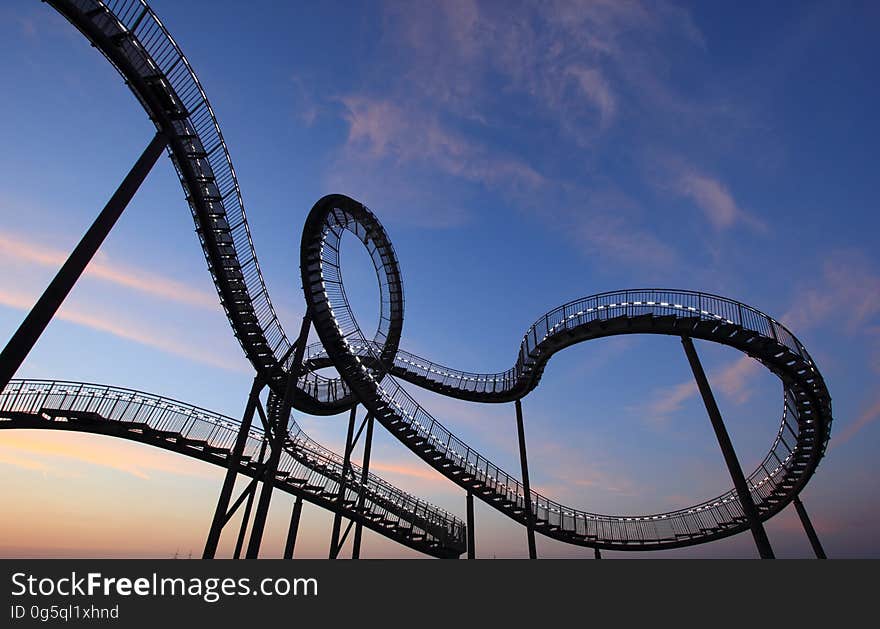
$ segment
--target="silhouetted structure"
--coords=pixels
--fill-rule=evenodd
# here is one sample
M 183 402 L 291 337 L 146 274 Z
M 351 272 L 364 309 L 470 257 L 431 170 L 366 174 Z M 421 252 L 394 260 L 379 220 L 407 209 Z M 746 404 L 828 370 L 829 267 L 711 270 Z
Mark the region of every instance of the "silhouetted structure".
M 0 374 L 7 373 L 0 399 L 0 428 L 41 427 L 111 434 L 180 452 L 227 468 L 203 557 L 214 557 L 224 527 L 241 507 L 245 508 L 233 556 L 257 557 L 274 488 L 296 495 L 284 556 L 293 557 L 303 499 L 334 512 L 330 556 L 336 558 L 354 526 L 353 556 L 359 556 L 362 526 L 436 557 L 474 556 L 474 496 L 525 527 L 530 557 L 536 557 L 535 533 L 596 550 L 646 550 L 692 545 L 751 530 L 762 558 L 774 556 L 762 524 L 793 500 L 818 557 L 825 555 L 798 497 L 825 452 L 832 420 L 830 395 L 805 347 L 781 324 L 753 307 L 718 296 L 690 291 L 654 289 L 613 291 L 570 302 L 545 314 L 525 332 L 514 366 L 501 373 L 473 373 L 445 367 L 399 349 L 404 305 L 400 268 L 390 238 L 372 211 L 342 194 L 319 199 L 304 223 L 299 265 L 307 309 L 296 341 L 290 343 L 271 305 L 253 246 L 235 173 L 215 115 L 190 65 L 152 10 L 142 1 L 54 0 L 50 2 L 117 68 L 159 131 L 112 207 L 112 219 L 99 218 L 100 233 L 60 271 L 64 291 L 51 287 L 4 351 Z M 183 187 L 222 307 L 256 374 L 242 420 L 234 420 L 175 401 L 113 387 L 64 382 L 9 380 L 166 144 Z M 681 337 L 735 488 L 705 502 L 671 512 L 645 515 L 602 515 L 562 505 L 529 488 L 522 399 L 538 385 L 544 367 L 556 351 L 583 341 L 620 334 L 661 334 Z M 741 469 L 691 339 L 700 339 L 733 347 L 758 360 L 783 382 L 784 408 L 780 427 L 767 456 L 747 477 Z M 523 482 L 503 471 L 446 429 L 408 394 L 396 377 L 446 396 L 482 403 L 514 403 Z M 467 524 L 369 473 L 373 421 L 378 422 L 428 464 L 466 491 Z M 371 256 L 379 280 L 381 309 L 377 332 L 368 340 L 354 318 L 342 284 L 339 251 L 345 231 L 361 241 Z M 307 438 L 291 416 L 292 409 L 320 416 L 350 412 L 344 455 L 340 457 Z M 363 468 L 354 464 L 351 456 L 365 428 Z M 244 491 L 232 500 L 238 473 L 252 478 Z M 318 374 L 325 366 L 337 369 L 338 379 Z M 356 431 L 359 405 L 367 412 Z M 313 327 L 320 342 L 306 344 Z

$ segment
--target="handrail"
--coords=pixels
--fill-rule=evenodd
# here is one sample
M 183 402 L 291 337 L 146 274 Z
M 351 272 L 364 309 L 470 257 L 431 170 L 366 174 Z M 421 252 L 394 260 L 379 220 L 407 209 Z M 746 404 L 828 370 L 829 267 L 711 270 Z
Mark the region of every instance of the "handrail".
M 35 415 L 46 409 L 96 413 L 106 420 L 136 423 L 143 421 L 158 431 L 179 433 L 183 438 L 206 442 L 212 448 L 231 449 L 239 430 L 240 420 L 170 398 L 131 389 L 106 385 L 68 381 L 29 379 L 11 381 L 0 394 L 0 414 L 18 411 Z M 362 491 L 371 501 L 381 497 L 385 503 L 394 505 L 395 513 L 409 519 L 422 520 L 441 529 L 454 540 L 464 540 L 464 524 L 447 511 L 405 492 L 372 473 L 368 474 L 366 484 L 362 483 L 361 468 L 351 462 L 355 477 L 346 481 L 346 488 L 354 497 Z M 342 458 L 307 436 L 293 420 L 288 430 L 289 437 L 285 444 L 285 454 L 338 483 L 341 476 Z M 261 426 L 255 424 L 249 431 L 244 454 L 254 459 L 266 439 Z M 281 462 L 279 469 L 282 473 L 292 466 L 293 461 Z

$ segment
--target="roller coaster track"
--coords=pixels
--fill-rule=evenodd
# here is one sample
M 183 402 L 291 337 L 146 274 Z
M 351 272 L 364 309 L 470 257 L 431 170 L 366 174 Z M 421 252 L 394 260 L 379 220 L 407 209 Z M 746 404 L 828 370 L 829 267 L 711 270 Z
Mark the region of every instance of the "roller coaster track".
M 746 480 L 760 518 L 765 521 L 792 501 L 812 475 L 825 451 L 832 421 L 830 394 L 806 349 L 782 324 L 756 309 L 723 297 L 689 291 L 650 289 L 602 293 L 562 305 L 537 320 L 524 334 L 513 368 L 497 373 L 473 373 L 445 367 L 399 349 L 403 318 L 403 290 L 398 262 L 389 238 L 378 219 L 364 205 L 338 194 L 322 198 L 310 212 L 302 233 L 300 267 L 307 308 L 321 345 L 308 347 L 304 370 L 298 371 L 293 406 L 303 412 L 330 416 L 362 403 L 382 425 L 436 470 L 518 523 L 529 524 L 529 513 L 535 530 L 551 538 L 589 547 L 624 550 L 668 548 L 706 542 L 750 528 L 737 493 L 733 490 L 685 509 L 649 515 L 602 515 L 564 506 L 534 491 L 525 492 L 520 481 L 465 444 L 425 410 L 399 384 L 396 377 L 445 395 L 475 402 L 518 401 L 536 386 L 551 355 L 578 342 L 619 334 L 661 334 L 700 339 L 733 347 L 758 360 L 783 383 L 782 421 L 767 455 Z M 141 0 L 49 0 L 116 67 L 168 143 L 170 157 L 180 178 L 221 304 L 250 362 L 276 398 L 282 396 L 293 366 L 292 347 L 273 308 L 256 257 L 235 172 L 214 112 L 188 61 L 154 12 Z M 377 333 L 369 340 L 360 330 L 346 298 L 339 261 L 340 244 L 346 231 L 364 243 L 374 263 L 380 287 L 381 311 Z M 431 517 L 443 522 L 453 539 L 460 534 L 459 523 L 434 511 Z M 323 377 L 318 370 L 332 366 L 340 377 Z
M 36 380 L 12 380 L 0 395 L 0 429 L 60 429 L 115 436 L 155 446 L 225 467 L 239 431 L 239 420 L 173 400 L 138 391 L 85 383 Z M 282 458 L 275 476 L 275 487 L 332 511 L 339 511 L 372 530 L 421 552 L 438 557 L 456 557 L 464 551 L 464 525 L 450 514 L 400 490 L 372 474 L 362 483 L 362 468 L 350 463 L 345 483 L 347 494 L 344 500 L 339 500 L 339 484 L 342 477 L 343 459 L 310 438 L 293 422 L 289 430 Z M 266 450 L 267 440 L 263 430 L 252 428 L 249 433 L 238 472 L 253 477 L 259 476 L 261 453 Z

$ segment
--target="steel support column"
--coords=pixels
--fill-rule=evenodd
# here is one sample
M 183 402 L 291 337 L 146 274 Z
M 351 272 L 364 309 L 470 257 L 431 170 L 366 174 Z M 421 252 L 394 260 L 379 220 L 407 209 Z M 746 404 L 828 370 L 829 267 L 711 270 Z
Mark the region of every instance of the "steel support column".
M 301 497 L 297 495 L 292 511 L 288 534 L 283 557 L 285 559 L 292 559 L 298 531 L 303 502 Z
M 797 512 L 817 559 L 827 559 L 827 557 L 806 511 L 799 497 L 796 495 L 793 501 Z
M 515 403 L 518 436 L 523 483 L 525 512 L 526 512 L 528 550 L 530 559 L 537 559 L 534 529 L 534 515 L 531 508 L 530 487 L 524 430 L 521 401 L 516 398 Z
M 268 513 L 278 465 L 287 434 L 287 427 L 296 389 L 296 384 L 301 367 L 311 322 L 311 315 L 307 312 L 303 319 L 299 335 L 296 342 L 296 347 L 293 360 L 288 374 L 288 378 L 272 437 L 271 449 L 263 479 L 263 485 L 255 514 L 251 533 L 245 558 L 254 559 L 258 558 L 260 547 Z
M 19 327 L 0 354 L 0 391 L 4 390 L 23 362 L 79 278 L 158 159 L 167 143 L 166 137 L 158 131 L 93 223 Z
M 474 511 L 473 494 L 468 490 L 466 497 L 466 508 L 467 530 L 467 553 L 468 559 L 475 559 L 475 542 L 474 519 Z
M 368 414 L 366 419 L 367 423 L 363 455 L 361 482 L 361 488 L 365 487 L 368 481 L 371 452 L 371 446 L 373 431 L 373 419 L 372 414 Z M 352 550 L 352 559 L 359 559 L 362 536 L 362 523 L 356 522 Z M 358 505 L 359 511 L 363 508 L 365 497 L 362 489 L 358 499 Z
M 749 523 L 760 557 L 764 559 L 771 559 L 775 557 L 752 497 L 745 478 L 728 433 L 695 348 L 690 337 L 682 336 L 681 340 L 709 416 L 723 455 L 738 495 L 744 513 Z
M 240 559 L 249 522 L 254 499 L 256 494 L 256 484 L 249 492 L 241 522 L 237 540 L 233 555 L 234 559 Z M 266 441 L 264 440 L 261 446 L 257 462 L 262 465 L 266 448 Z M 261 408 L 258 404 L 257 408 L 260 410 Z
M 345 495 L 345 485 L 348 472 L 350 468 L 350 459 L 353 448 L 354 428 L 356 420 L 357 410 L 357 404 L 351 408 L 344 450 L 344 456 L 342 470 L 342 476 L 340 481 L 337 502 L 337 504 L 340 508 Z M 329 559 L 337 559 L 340 549 L 339 537 L 341 530 L 341 525 L 342 515 L 338 510 L 334 515 L 334 517 L 329 555 Z
M 227 520 L 230 499 L 234 488 L 240 462 L 247 440 L 256 408 L 259 401 L 259 395 L 264 385 L 258 375 L 253 382 L 234 447 L 227 458 L 227 470 L 217 503 L 211 526 L 206 542 L 203 554 L 203 559 L 211 559 L 215 557 L 222 530 Z

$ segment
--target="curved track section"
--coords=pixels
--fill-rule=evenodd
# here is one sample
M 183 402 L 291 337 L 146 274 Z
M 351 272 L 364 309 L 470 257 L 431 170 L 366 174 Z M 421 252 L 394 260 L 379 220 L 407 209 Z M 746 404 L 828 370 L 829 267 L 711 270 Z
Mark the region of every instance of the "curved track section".
M 340 287 L 339 244 L 343 231 L 369 230 L 383 247 L 388 236 L 377 228 L 375 216 L 363 205 L 343 195 L 331 195 L 318 201 L 307 219 L 302 235 L 300 268 L 306 297 L 323 350 L 349 387 L 382 424 L 434 468 L 513 519 L 526 523 L 526 499 L 537 518 L 536 530 L 562 541 L 611 549 L 668 548 L 707 541 L 743 531 L 749 527 L 734 489 L 695 506 L 673 512 L 634 516 L 596 514 L 564 506 L 534 491 L 526 498 L 519 480 L 470 448 L 421 407 L 395 379 L 394 373 L 402 373 L 408 380 L 447 395 L 482 401 L 496 395 L 499 401 L 523 395 L 535 386 L 545 365 L 555 352 L 577 343 L 605 336 L 636 333 L 687 336 L 730 346 L 760 361 L 784 383 L 783 421 L 767 456 L 747 480 L 760 516 L 765 520 L 783 508 L 809 479 L 824 452 L 832 420 L 830 398 L 825 383 L 802 344 L 781 324 L 752 307 L 717 296 L 685 291 L 637 290 L 597 295 L 566 304 L 546 314 L 526 331 L 515 367 L 503 374 L 464 374 L 405 355 L 392 366 L 362 334 Z M 312 365 L 323 364 L 315 356 Z
M 390 241 L 373 214 L 357 202 L 338 196 L 321 199 L 309 216 L 302 238 L 301 263 L 304 291 L 323 348 L 312 348 L 306 370 L 298 377 L 295 408 L 316 415 L 336 414 L 361 401 L 388 429 L 433 467 L 510 517 L 525 524 L 527 500 L 536 515 L 538 532 L 570 543 L 613 549 L 662 548 L 694 544 L 743 531 L 748 527 L 733 490 L 692 507 L 668 513 L 637 516 L 610 516 L 572 509 L 534 492 L 524 497 L 519 481 L 468 447 L 417 404 L 395 380 L 396 376 L 446 395 L 479 402 L 502 402 L 520 398 L 535 387 L 552 353 L 578 342 L 615 334 L 644 333 L 687 336 L 729 345 L 759 360 L 784 383 L 783 422 L 766 458 L 748 479 L 762 519 L 781 511 L 810 478 L 823 454 L 830 431 L 831 409 L 827 388 L 805 349 L 787 329 L 760 311 L 721 297 L 684 291 L 626 291 L 596 295 L 559 307 L 538 320 L 525 334 L 514 366 L 506 372 L 486 374 L 461 372 L 398 350 L 404 308 L 399 269 Z M 169 152 L 189 203 L 206 260 L 226 315 L 249 360 L 276 396 L 282 395 L 290 368 L 291 345 L 271 304 L 255 253 L 235 172 L 215 115 L 191 66 L 156 14 L 141 0 L 48 0 L 112 62 L 169 143 Z M 361 332 L 348 307 L 338 263 L 338 246 L 343 231 L 353 232 L 370 251 L 380 282 L 383 309 L 378 332 L 370 340 Z M 317 369 L 333 365 L 341 378 L 323 378 Z
M 225 468 L 239 429 L 239 421 L 213 412 L 166 398 L 128 389 L 83 383 L 34 380 L 13 380 L 0 394 L 0 429 L 25 428 L 73 430 L 115 436 L 178 452 Z M 465 529 L 463 523 L 447 512 L 405 493 L 372 474 L 362 484 L 360 468 L 352 463 L 345 485 L 347 492 L 341 501 L 338 494 L 343 466 L 342 458 L 311 440 L 295 423 L 291 426 L 275 479 L 277 488 L 352 519 L 389 538 L 432 556 L 445 558 L 458 557 L 465 549 Z M 252 428 L 248 437 L 239 472 L 252 477 L 259 476 L 261 451 L 266 449 L 266 437 L 260 429 Z
M 277 395 L 283 395 L 291 344 L 277 316 L 265 285 L 248 226 L 240 189 L 228 150 L 214 112 L 198 79 L 180 48 L 151 8 L 141 0 L 49 0 L 49 4 L 62 14 L 106 57 L 122 76 L 155 125 L 168 139 L 169 153 L 184 190 L 208 266 L 222 305 L 234 332 L 251 363 Z M 299 410 L 318 415 L 335 414 L 351 407 L 355 402 L 344 384 L 307 371 L 300 377 L 295 405 Z

